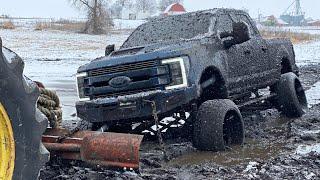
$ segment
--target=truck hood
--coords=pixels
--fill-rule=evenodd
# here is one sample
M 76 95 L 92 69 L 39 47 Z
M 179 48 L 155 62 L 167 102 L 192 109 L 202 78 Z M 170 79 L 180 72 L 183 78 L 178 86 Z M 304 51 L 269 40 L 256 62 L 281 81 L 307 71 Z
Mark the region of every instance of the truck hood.
M 141 62 L 149 60 L 153 60 L 169 58 L 181 56 L 188 55 L 189 50 L 200 44 L 200 40 L 188 40 L 190 41 L 167 42 L 152 44 L 147 46 L 141 47 L 135 47 L 123 49 L 114 52 L 108 56 L 99 58 L 94 60 L 89 63 L 82 66 L 78 69 L 78 73 L 84 72 L 96 69 L 118 65 L 133 63 Z

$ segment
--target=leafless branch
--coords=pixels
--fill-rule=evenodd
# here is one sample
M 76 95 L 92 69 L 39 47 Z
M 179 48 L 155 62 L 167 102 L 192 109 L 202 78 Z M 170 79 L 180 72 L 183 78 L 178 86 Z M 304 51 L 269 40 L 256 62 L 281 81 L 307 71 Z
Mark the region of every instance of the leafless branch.
M 113 25 L 112 19 L 110 18 L 106 8 L 106 4 L 107 0 L 68 0 L 76 7 L 80 9 L 78 10 L 85 10 L 87 14 L 87 20 L 86 25 L 83 32 L 87 33 L 100 34 L 105 33 L 109 26 Z
M 93 7 L 91 7 L 89 3 L 87 2 L 89 1 L 81 0 L 77 0 L 80 2 L 84 5 L 91 9 L 93 9 Z

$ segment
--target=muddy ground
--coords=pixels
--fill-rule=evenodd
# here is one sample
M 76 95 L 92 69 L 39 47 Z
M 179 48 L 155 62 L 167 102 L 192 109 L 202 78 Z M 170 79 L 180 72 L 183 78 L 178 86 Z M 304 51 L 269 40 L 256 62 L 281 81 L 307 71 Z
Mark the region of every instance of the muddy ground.
M 143 143 L 141 154 L 140 172 L 128 172 L 107 170 L 81 165 L 77 162 L 67 162 L 57 159 L 55 159 L 48 163 L 41 173 L 40 179 L 76 179 L 171 179 L 281 179 L 318 179 L 320 175 L 320 100 L 318 105 L 316 102 L 302 118 L 294 119 L 288 119 L 280 115 L 278 111 L 271 109 L 255 112 L 243 112 L 245 120 L 246 134 L 246 140 L 244 145 L 240 147 L 233 147 L 224 152 L 199 152 L 194 149 L 189 139 L 182 136 L 178 138 L 165 140 L 166 146 L 166 150 L 169 160 L 164 160 L 163 154 L 158 145 L 157 141 L 147 141 Z M 320 64 L 314 64 L 301 67 L 301 79 L 306 89 L 315 88 L 313 87 L 320 79 Z

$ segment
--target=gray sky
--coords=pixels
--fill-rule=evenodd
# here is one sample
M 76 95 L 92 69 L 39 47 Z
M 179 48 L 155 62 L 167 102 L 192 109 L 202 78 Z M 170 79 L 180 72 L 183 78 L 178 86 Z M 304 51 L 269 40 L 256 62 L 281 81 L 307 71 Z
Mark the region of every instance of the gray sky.
M 66 18 L 71 17 L 81 17 L 82 15 L 74 8 L 70 7 L 70 3 L 66 0 L 0 0 L 0 14 L 7 14 L 12 16 L 29 17 L 53 17 L 58 18 L 62 17 Z M 185 5 L 188 11 L 193 11 L 203 9 L 213 8 L 218 7 L 228 7 L 240 9 L 248 9 L 251 16 L 256 17 L 259 11 L 265 15 L 269 15 L 273 14 L 278 16 L 291 4 L 293 0 L 185 0 Z M 315 19 L 320 19 L 320 11 L 318 10 L 320 6 L 320 0 L 301 0 L 302 7 L 305 12 L 307 17 L 312 17 Z

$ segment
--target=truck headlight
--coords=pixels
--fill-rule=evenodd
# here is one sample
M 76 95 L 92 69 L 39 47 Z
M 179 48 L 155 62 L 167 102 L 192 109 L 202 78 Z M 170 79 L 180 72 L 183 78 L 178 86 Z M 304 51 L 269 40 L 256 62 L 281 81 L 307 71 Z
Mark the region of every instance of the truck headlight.
M 171 77 L 172 81 L 171 82 L 166 88 L 167 90 L 179 88 L 187 87 L 188 85 L 187 81 L 185 65 L 184 64 L 184 59 L 181 57 L 177 57 L 179 58 L 174 58 L 162 60 L 162 64 L 167 65 L 168 65 L 171 73 Z
M 77 85 L 77 89 L 80 102 L 81 101 L 86 101 L 91 99 L 87 96 L 85 96 L 85 90 L 84 86 L 85 82 L 85 78 L 89 75 L 86 72 L 84 73 L 80 73 L 76 75 Z

